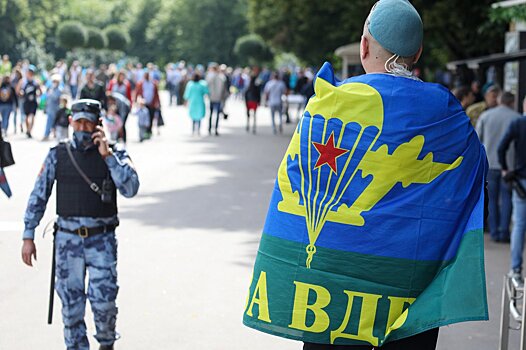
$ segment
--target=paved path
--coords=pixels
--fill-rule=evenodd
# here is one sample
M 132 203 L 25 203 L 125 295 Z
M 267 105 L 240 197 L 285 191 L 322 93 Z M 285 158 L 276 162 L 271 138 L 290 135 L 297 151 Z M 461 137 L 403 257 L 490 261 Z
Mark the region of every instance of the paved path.
M 115 348 L 131 350 L 139 349 L 276 350 L 302 349 L 299 343 L 258 333 L 242 326 L 241 320 L 253 262 L 278 166 L 293 131 L 294 125 L 287 125 L 283 137 L 271 134 L 268 109 L 260 111 L 258 135 L 246 134 L 244 109 L 239 101 L 230 104 L 230 119 L 221 122 L 221 137 L 190 137 L 191 124 L 183 107 L 166 107 L 164 113 L 166 124 L 160 135 L 145 143 L 137 142 L 136 117 L 128 120 L 130 140 L 128 147 L 139 173 L 141 182 L 140 194 L 134 199 L 119 198 L 121 225 L 118 231 L 119 247 L 119 310 L 118 327 L 122 336 Z M 51 245 L 51 237 L 41 238 L 43 225 L 53 218 L 54 198 L 51 199 L 37 237 L 38 263 L 32 270 L 22 264 L 20 257 L 22 218 L 28 196 L 45 155 L 52 143 L 25 139 L 20 134 L 11 137 L 17 164 L 6 170 L 14 195 L 10 201 L 0 196 L 0 349 L 63 349 L 60 303 L 56 298 L 54 325 L 46 325 Z M 497 349 L 501 277 L 507 269 L 508 246 L 488 243 L 486 247 L 486 259 L 491 322 L 450 326 L 440 331 L 439 350 L 461 350 Z M 35 136 L 43 133 L 43 116 L 39 116 Z M 95 333 L 88 310 L 88 326 L 90 334 Z M 512 349 L 517 349 L 517 334 L 512 334 Z M 90 338 L 93 350 L 97 348 L 94 339 Z

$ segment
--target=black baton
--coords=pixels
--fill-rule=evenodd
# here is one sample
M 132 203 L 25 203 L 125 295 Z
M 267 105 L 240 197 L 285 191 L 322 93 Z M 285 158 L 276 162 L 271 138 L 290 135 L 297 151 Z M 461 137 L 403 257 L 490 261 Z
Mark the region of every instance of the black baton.
M 55 236 L 57 231 L 57 227 L 55 224 L 53 234 L 53 247 L 52 258 L 51 277 L 50 284 L 49 301 L 48 318 L 47 322 L 48 324 L 52 324 L 53 314 L 54 298 L 55 280 L 55 258 L 56 260 L 55 254 L 56 256 Z

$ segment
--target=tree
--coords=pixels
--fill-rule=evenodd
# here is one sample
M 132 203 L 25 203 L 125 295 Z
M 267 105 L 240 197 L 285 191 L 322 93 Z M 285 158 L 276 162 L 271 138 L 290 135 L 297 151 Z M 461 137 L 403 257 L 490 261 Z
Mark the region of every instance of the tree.
M 422 15 L 424 26 L 424 53 L 422 59 L 423 63 L 433 68 L 442 67 L 449 61 L 475 57 L 503 51 L 506 28 L 505 24 L 495 24 L 490 20 L 492 0 L 456 1 L 452 0 L 433 2 L 422 0 L 417 0 L 413 3 Z
M 60 22 L 60 14 L 59 9 L 63 0 L 27 0 L 29 16 L 25 23 L 26 31 L 25 39 L 31 39 L 41 45 L 45 44 L 46 37 L 53 35 L 56 31 L 57 26 Z
M 234 48 L 234 52 L 240 60 L 240 62 L 246 64 L 255 65 L 265 63 L 270 61 L 273 59 L 273 55 L 270 49 L 264 41 L 259 35 L 255 34 L 248 34 L 237 39 Z
M 14 59 L 21 58 L 18 52 L 14 50 L 18 42 L 19 42 L 24 38 L 23 31 L 24 33 L 23 25 L 29 16 L 29 12 L 27 6 L 27 1 L 23 0 L 4 0 L 0 9 L 0 52 L 9 54 Z
M 108 49 L 116 50 L 125 51 L 130 42 L 130 38 L 127 32 L 126 32 L 121 28 L 115 25 L 109 25 L 104 31 L 107 38 L 108 44 Z
M 261 36 L 274 47 L 286 51 L 290 51 L 309 64 L 320 65 L 324 60 L 332 58 L 334 50 L 340 46 L 360 40 L 365 20 L 375 0 L 358 0 L 350 1 L 328 0 L 323 2 L 295 0 L 248 0 L 249 7 L 248 16 L 250 29 Z M 413 0 L 412 2 L 420 13 L 423 19 L 425 35 L 424 52 L 421 63 L 432 68 L 441 67 L 448 61 L 502 51 L 505 26 L 495 26 L 489 19 L 492 0 L 445 0 L 441 1 Z
M 526 21 L 526 5 L 517 5 L 510 7 L 498 7 L 491 10 L 490 16 L 492 21 L 496 23 L 502 23 L 506 24 L 515 21 Z
M 337 47 L 359 40 L 363 26 L 368 10 L 374 1 L 365 0 L 343 1 L 334 0 L 322 1 L 280 0 L 248 0 L 248 17 L 250 30 L 260 35 L 275 48 L 293 53 L 309 64 L 320 65 L 325 60 L 332 57 L 332 54 Z
M 104 28 L 113 24 L 125 24 L 133 13 L 134 7 L 132 4 L 133 0 L 53 0 L 62 2 L 54 11 L 60 15 L 61 20 L 74 20 L 93 27 L 100 28 Z M 29 0 L 32 2 L 35 0 Z
M 138 8 L 129 24 L 129 34 L 132 39 L 127 51 L 130 55 L 139 57 L 148 61 L 154 59 L 159 47 L 156 48 L 152 43 L 152 38 L 148 39 L 146 37 L 148 29 L 152 26 L 152 21 L 158 16 L 162 16 L 165 11 L 161 11 L 161 0 L 143 0 L 138 4 Z M 165 26 L 164 22 L 161 29 L 159 27 L 159 32 L 169 29 L 168 22 Z
M 83 25 L 77 22 L 73 21 L 66 21 L 59 26 L 57 30 L 58 45 L 67 49 L 72 49 L 78 47 L 85 47 L 87 40 L 87 34 L 86 30 Z
M 104 32 L 103 32 L 97 28 L 93 27 L 88 27 L 87 30 L 87 41 L 85 46 L 86 48 L 101 49 L 105 48 L 107 45 L 108 40 L 107 39 Z
M 143 1 L 130 26 L 130 33 L 133 39 L 129 52 L 144 61 L 155 61 L 161 64 L 180 59 L 195 63 L 206 63 L 213 61 L 231 64 L 236 64 L 237 58 L 233 51 L 236 39 L 247 33 L 246 0 L 181 0 L 163 1 L 156 0 L 152 1 Z

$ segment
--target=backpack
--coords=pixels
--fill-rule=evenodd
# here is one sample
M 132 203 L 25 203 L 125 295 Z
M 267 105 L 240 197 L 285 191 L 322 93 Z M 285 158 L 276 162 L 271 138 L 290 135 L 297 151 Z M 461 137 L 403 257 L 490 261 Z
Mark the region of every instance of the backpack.
M 9 86 L 2 86 L 0 89 L 0 101 L 4 102 L 8 102 L 11 98 L 12 92 L 12 88 Z

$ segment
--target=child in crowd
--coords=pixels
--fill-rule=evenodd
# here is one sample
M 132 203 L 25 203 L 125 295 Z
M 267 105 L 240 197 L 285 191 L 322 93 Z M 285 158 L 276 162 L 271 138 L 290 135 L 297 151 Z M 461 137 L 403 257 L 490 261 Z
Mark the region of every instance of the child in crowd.
M 122 127 L 122 120 L 118 113 L 118 109 L 116 104 L 108 104 L 108 110 L 103 120 L 106 128 L 108 129 L 110 136 L 110 140 L 115 141 L 118 139 L 120 131 Z
M 65 140 L 69 138 L 69 117 L 71 116 L 71 112 L 68 106 L 68 95 L 61 95 L 59 103 L 59 109 L 56 114 L 53 124 L 53 129 L 55 129 L 55 133 L 57 141 Z
M 138 105 L 136 108 L 135 113 L 138 117 L 139 135 L 140 142 L 151 137 L 148 133 L 148 129 L 150 126 L 150 121 L 149 112 L 145 105 L 145 100 L 141 97 L 137 98 Z

